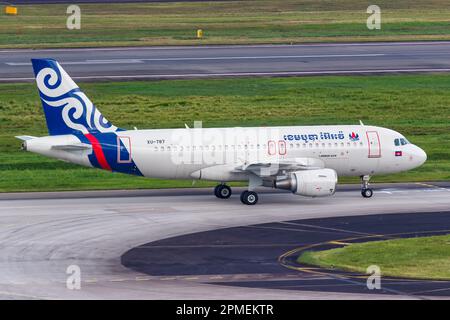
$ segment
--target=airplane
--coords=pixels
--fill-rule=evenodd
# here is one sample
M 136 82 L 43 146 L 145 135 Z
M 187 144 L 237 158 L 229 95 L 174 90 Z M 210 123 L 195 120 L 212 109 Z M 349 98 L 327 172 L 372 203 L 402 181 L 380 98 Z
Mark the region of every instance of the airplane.
M 371 198 L 374 192 L 369 186 L 369 180 L 373 175 L 394 173 L 409 170 L 422 165 L 427 159 L 426 153 L 419 147 L 409 142 L 402 134 L 387 128 L 365 125 L 361 122 L 356 125 L 303 126 L 212 128 L 189 127 L 169 129 L 127 130 L 116 127 L 105 118 L 55 59 L 32 59 L 32 64 L 47 124 L 49 135 L 41 137 L 27 136 L 17 136 L 23 141 L 22 148 L 31 152 L 85 166 L 139 176 L 168 179 L 208 180 L 219 182 L 214 189 L 215 197 L 222 199 L 230 198 L 232 191 L 226 182 L 237 181 L 248 181 L 248 188 L 240 194 L 242 204 L 253 205 L 258 202 L 258 195 L 254 190 L 260 186 L 288 190 L 297 195 L 315 197 L 331 196 L 335 193 L 338 176 L 359 176 L 361 181 L 361 195 L 365 198 Z

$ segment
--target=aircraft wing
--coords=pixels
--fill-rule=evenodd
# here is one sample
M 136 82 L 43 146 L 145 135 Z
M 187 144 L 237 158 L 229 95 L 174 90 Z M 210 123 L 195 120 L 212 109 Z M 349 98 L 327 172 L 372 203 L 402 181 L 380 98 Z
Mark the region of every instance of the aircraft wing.
M 314 158 L 294 158 L 290 159 L 282 159 L 278 161 L 274 162 L 263 162 L 246 164 L 238 167 L 235 169 L 242 171 L 247 171 L 252 173 L 258 176 L 273 176 L 277 175 L 282 171 L 295 171 L 302 170 L 321 169 L 325 167 L 324 163 L 322 160 Z

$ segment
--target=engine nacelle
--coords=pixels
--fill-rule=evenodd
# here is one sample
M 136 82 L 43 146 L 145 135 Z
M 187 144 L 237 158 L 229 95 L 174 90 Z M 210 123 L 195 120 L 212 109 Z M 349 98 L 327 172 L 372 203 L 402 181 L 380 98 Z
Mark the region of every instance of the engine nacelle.
M 335 170 L 331 169 L 314 169 L 312 170 L 305 170 L 292 172 L 288 178 L 275 181 L 274 186 L 275 188 L 291 190 L 294 194 L 313 197 L 330 196 L 334 194 L 335 192 L 337 181 L 337 174 Z

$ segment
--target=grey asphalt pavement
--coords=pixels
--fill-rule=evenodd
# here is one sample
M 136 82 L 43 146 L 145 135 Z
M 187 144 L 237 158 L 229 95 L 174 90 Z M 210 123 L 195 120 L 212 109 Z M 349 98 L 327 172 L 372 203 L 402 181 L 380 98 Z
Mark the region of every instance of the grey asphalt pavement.
M 12 198 L 2 194 L 0 205 L 0 297 L 14 299 L 32 298 L 43 299 L 218 299 L 225 297 L 231 299 L 403 299 L 411 296 L 398 294 L 374 294 L 368 295 L 358 292 L 335 292 L 331 286 L 324 292 L 278 288 L 249 287 L 220 281 L 220 274 L 204 274 L 150 275 L 127 268 L 122 264 L 122 256 L 132 249 L 148 243 L 178 236 L 227 228 L 288 221 L 332 217 L 349 217 L 379 214 L 411 213 L 411 217 L 420 212 L 445 212 L 450 208 L 449 188 L 445 185 L 413 184 L 411 188 L 395 184 L 376 188 L 373 199 L 363 199 L 357 189 L 338 192 L 333 197 L 310 199 L 286 193 L 261 193 L 259 204 L 252 207 L 241 205 L 237 191 L 229 200 L 219 200 L 206 191 L 195 193 L 181 189 L 152 194 L 133 195 L 131 191 L 101 191 L 94 197 L 64 197 L 65 193 L 30 197 L 24 193 L 22 199 L 15 194 Z M 66 286 L 67 277 L 66 270 L 71 264 L 81 267 L 81 290 L 69 290 Z M 242 274 L 228 279 L 235 282 Z M 410 216 L 406 215 L 402 221 L 406 224 Z M 265 241 L 270 244 L 270 237 Z
M 380 290 L 369 290 L 366 283 L 368 275 L 361 273 L 354 273 L 299 264 L 296 260 L 301 253 L 311 250 L 324 250 L 346 246 L 350 243 L 450 234 L 450 212 L 436 212 L 371 215 L 296 220 L 259 224 L 189 234 L 152 242 L 134 248 L 122 255 L 122 264 L 132 269 L 149 275 L 172 277 L 181 276 L 201 279 L 204 283 L 245 287 L 309 291 L 371 294 L 396 294 L 420 299 L 423 295 L 450 298 L 450 281 L 434 281 L 422 279 L 402 279 L 383 276 Z M 367 267 L 374 263 L 367 261 Z
M 386 42 L 382 43 L 309 44 L 299 45 L 188 46 L 184 47 L 144 47 L 65 49 L 33 50 L 29 49 L 7 50 L 0 50 L 0 81 L 5 82 L 30 81 L 34 79 L 30 62 L 30 58 L 54 58 L 61 62 L 73 78 L 86 81 L 103 80 L 158 79 L 251 76 L 292 76 L 334 74 L 370 74 L 389 73 L 450 72 L 450 42 Z

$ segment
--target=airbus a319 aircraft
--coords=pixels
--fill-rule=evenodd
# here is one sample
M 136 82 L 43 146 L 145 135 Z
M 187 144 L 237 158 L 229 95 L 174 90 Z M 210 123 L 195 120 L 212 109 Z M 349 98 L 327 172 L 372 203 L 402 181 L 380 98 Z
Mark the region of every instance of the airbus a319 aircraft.
M 361 195 L 366 198 L 372 197 L 373 192 L 369 185 L 369 178 L 376 174 L 386 174 L 409 170 L 422 165 L 426 160 L 426 153 L 419 147 L 410 143 L 402 134 L 386 128 L 364 125 L 304 126 L 230 128 L 189 128 L 142 130 L 126 130 L 118 128 L 105 119 L 100 112 L 63 69 L 58 62 L 52 59 L 31 59 L 46 119 L 49 137 L 17 136 L 23 141 L 23 149 L 50 157 L 90 167 L 140 176 L 169 179 L 200 179 L 220 182 L 214 189 L 215 197 L 228 200 L 233 190 L 225 183 L 232 181 L 248 181 L 248 189 L 241 193 L 240 198 L 243 204 L 252 205 L 257 204 L 258 198 L 255 188 L 262 186 L 289 190 L 296 195 L 313 197 L 330 196 L 335 193 L 338 176 L 359 176 L 361 180 Z

